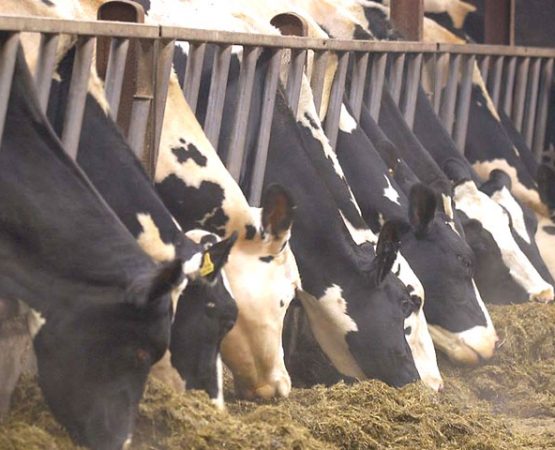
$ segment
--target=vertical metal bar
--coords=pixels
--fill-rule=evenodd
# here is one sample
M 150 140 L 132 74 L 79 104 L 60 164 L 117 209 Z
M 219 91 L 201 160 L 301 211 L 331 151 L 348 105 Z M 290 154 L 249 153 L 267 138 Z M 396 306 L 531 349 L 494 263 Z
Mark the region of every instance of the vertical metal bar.
M 437 115 L 439 115 L 441 105 L 443 84 L 444 76 L 445 69 L 449 66 L 450 58 L 450 54 L 446 53 L 441 53 L 436 59 L 436 64 L 434 74 L 434 83 L 433 104 L 434 110 Z
M 0 146 L 1 148 L 2 139 L 12 82 L 19 42 L 19 33 L 0 33 L 0 41 L 1 45 L 0 54 Z
M 306 59 L 307 51 L 300 49 L 291 49 L 291 61 L 287 81 L 286 91 L 289 105 L 296 117 L 296 113 L 297 113 L 302 81 Z
M 516 64 L 517 57 L 511 57 L 507 66 L 506 72 L 505 89 L 505 94 L 503 104 L 503 109 L 505 113 L 509 116 L 511 115 L 511 109 L 513 101 L 513 94 L 514 84 L 515 78 Z
M 270 137 L 277 88 L 279 79 L 279 75 L 281 60 L 281 49 L 272 49 L 273 53 L 270 63 L 269 69 L 265 83 L 263 97 L 263 104 L 261 114 L 261 125 L 259 131 L 256 156 L 254 164 L 249 196 L 249 201 L 251 205 L 258 206 L 260 202 L 265 173 L 269 141 Z
M 548 113 L 549 101 L 552 79 L 554 62 L 554 58 L 548 58 L 543 65 L 540 86 L 540 91 L 538 97 L 539 101 L 537 113 L 537 118 L 535 126 L 534 137 L 533 152 L 537 160 L 540 161 L 544 149 L 545 141 L 546 128 Z
M 190 43 L 186 69 L 184 78 L 183 91 L 185 98 L 194 114 L 196 111 L 198 97 L 200 86 L 203 64 L 206 47 L 206 43 Z
M 77 39 L 76 50 L 68 96 L 68 100 L 64 117 L 63 130 L 61 140 L 64 146 L 65 151 L 72 159 L 76 160 L 86 100 L 88 89 L 88 85 L 94 48 L 94 38 L 81 36 Z
M 455 126 L 453 137 L 456 144 L 461 154 L 464 154 L 466 139 L 468 124 L 468 118 L 470 105 L 472 84 L 473 73 L 475 66 L 475 55 L 465 55 L 462 62 L 463 66 L 462 69 L 460 89 L 458 94 L 457 107 Z
M 154 55 L 154 40 L 139 39 L 136 43 L 137 64 L 136 77 L 137 75 L 136 87 L 136 91 L 133 96 L 127 139 L 130 146 L 142 163 L 150 177 L 154 174 L 148 171 L 152 169 L 149 164 L 154 140 L 148 135 L 149 127 L 153 112 L 152 104 L 154 95 L 153 91 L 156 61 Z M 151 127 L 149 131 L 154 131 Z
M 500 96 L 504 62 L 504 56 L 499 56 L 495 58 L 493 70 L 493 77 L 491 85 L 492 99 L 493 103 L 497 109 L 499 108 Z
M 420 78 L 422 62 L 422 53 L 417 54 L 408 55 L 407 80 L 406 78 L 405 96 L 402 108 L 403 115 L 410 129 L 412 129 L 414 121 L 418 88 L 420 84 Z
M 378 123 L 381 102 L 384 86 L 385 74 L 387 62 L 387 53 L 373 54 L 371 70 L 371 81 L 368 85 L 367 94 L 367 100 L 371 117 Z
M 214 56 L 214 60 L 211 78 L 210 90 L 208 99 L 207 110 L 204 126 L 206 136 L 217 150 L 221 124 L 230 62 L 232 45 L 218 45 Z
M 353 60 L 353 66 L 349 96 L 349 100 L 353 115 L 358 120 L 360 116 L 364 94 L 364 89 L 366 81 L 366 77 L 368 64 L 369 54 L 365 53 L 356 52 L 352 54 Z
M 523 114 L 524 116 L 525 97 L 527 88 L 529 64 L 530 64 L 530 58 L 526 57 L 519 61 L 516 79 L 516 84 L 512 109 L 512 113 L 511 118 L 516 128 L 519 132 L 522 130 Z
M 323 95 L 324 84 L 328 57 L 328 51 L 314 51 L 311 80 L 310 82 L 317 113 L 320 115 L 320 111 Z
M 110 51 L 107 67 L 105 81 L 105 86 L 106 96 L 113 118 L 116 119 L 118 115 L 123 80 L 126 62 L 129 46 L 129 40 L 120 38 L 111 38 Z
M 526 95 L 527 101 L 524 125 L 522 133 L 525 139 L 527 145 L 531 150 L 533 141 L 533 135 L 536 113 L 538 97 L 540 74 L 541 62 L 541 58 L 534 58 L 532 64 L 530 80 L 528 86 L 528 91 Z
M 390 81 L 389 85 L 391 94 L 393 99 L 396 104 L 399 104 L 402 86 L 405 58 L 405 53 L 393 54 L 393 64 L 391 68 L 389 79 Z
M 485 85 L 487 86 L 488 82 L 489 71 L 490 63 L 490 57 L 491 56 L 487 55 L 481 59 L 480 64 L 480 72 Z
M 238 102 L 236 107 L 229 149 L 226 162 L 226 167 L 235 180 L 239 180 L 245 147 L 245 143 L 250 110 L 253 86 L 256 64 L 261 51 L 259 47 L 244 47 L 238 84 L 239 88 Z
M 149 167 L 148 172 L 154 177 L 158 158 L 161 135 L 170 78 L 172 68 L 175 45 L 175 40 L 170 40 L 160 39 L 158 42 L 158 52 L 155 77 L 154 100 L 154 139 L 152 151 L 149 159 L 147 163 Z
M 349 57 L 349 52 L 338 53 L 338 66 L 331 89 L 330 98 L 324 126 L 324 129 L 332 148 L 335 149 L 338 133 L 339 122 L 344 93 L 345 91 L 345 83 Z
M 59 37 L 57 34 L 46 33 L 41 35 L 40 46 L 34 76 L 38 94 L 38 100 L 42 111 L 45 112 L 47 107 L 53 73 L 55 68 L 56 60 L 56 54 Z
M 454 122 L 454 115 L 456 103 L 457 85 L 461 54 L 455 54 L 450 57 L 447 83 L 443 97 L 440 112 L 440 117 L 445 128 L 451 136 L 452 135 Z

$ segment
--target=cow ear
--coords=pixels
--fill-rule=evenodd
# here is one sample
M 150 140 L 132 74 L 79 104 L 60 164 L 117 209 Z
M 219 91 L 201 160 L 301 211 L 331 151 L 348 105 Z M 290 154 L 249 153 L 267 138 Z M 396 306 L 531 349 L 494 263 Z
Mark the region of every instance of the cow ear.
M 437 201 L 434 191 L 424 185 L 419 183 L 412 187 L 409 196 L 409 219 L 417 238 L 422 238 L 427 234 L 433 221 L 437 207 Z
M 505 187 L 510 191 L 512 186 L 511 179 L 507 173 L 499 169 L 495 169 L 490 172 L 488 180 L 481 185 L 479 189 L 487 195 L 491 197 L 494 193 L 499 191 Z
M 146 275 L 136 278 L 128 288 L 125 294 L 125 302 L 131 303 L 140 308 L 150 305 L 161 299 L 166 294 L 179 285 L 183 278 L 183 262 L 179 259 L 175 259 L 169 262 L 162 263 Z
M 272 184 L 264 191 L 261 204 L 262 208 L 262 227 L 265 233 L 271 234 L 274 238 L 279 239 L 283 237 L 285 233 L 289 230 L 292 224 L 295 206 L 291 196 L 283 187 L 277 184 Z
M 542 163 L 538 168 L 537 174 L 537 178 L 538 188 L 541 200 L 546 204 L 551 211 L 555 210 L 555 170 L 547 165 Z
M 202 278 L 204 280 L 210 283 L 214 281 L 227 261 L 229 255 L 233 246 L 237 240 L 238 234 L 236 231 L 231 236 L 225 239 L 215 243 L 205 250 L 202 257 L 202 262 L 199 270 L 199 274 Z
M 376 247 L 376 257 L 374 265 L 376 273 L 376 284 L 378 285 L 382 283 L 386 276 L 390 271 L 397 256 L 400 246 L 400 237 L 408 227 L 406 223 L 399 221 L 388 221 L 382 226 Z

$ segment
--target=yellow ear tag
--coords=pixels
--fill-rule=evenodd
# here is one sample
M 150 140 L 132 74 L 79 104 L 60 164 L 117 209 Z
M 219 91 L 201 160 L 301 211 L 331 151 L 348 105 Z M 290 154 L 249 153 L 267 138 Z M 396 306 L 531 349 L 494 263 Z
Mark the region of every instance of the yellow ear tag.
M 202 266 L 200 268 L 199 272 L 201 276 L 205 277 L 211 274 L 214 270 L 214 265 L 208 252 L 204 254 Z

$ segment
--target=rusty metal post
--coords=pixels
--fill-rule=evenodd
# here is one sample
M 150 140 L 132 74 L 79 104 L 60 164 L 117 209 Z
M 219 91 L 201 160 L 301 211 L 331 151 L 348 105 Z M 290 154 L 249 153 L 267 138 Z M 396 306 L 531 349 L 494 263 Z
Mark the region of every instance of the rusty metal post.
M 368 82 L 367 97 L 366 101 L 368 105 L 370 116 L 377 122 L 378 122 L 380 110 L 381 100 L 383 92 L 388 53 L 378 53 L 373 55 L 372 59 L 371 74 L 371 79 L 369 84 Z
M 485 0 L 484 11 L 484 44 L 501 45 L 514 45 L 515 2 L 515 0 Z
M 19 33 L 0 33 L 0 42 L 1 46 L 0 53 L 0 147 L 2 140 L 3 132 L 10 94 L 17 53 L 19 45 Z
M 59 34 L 47 33 L 43 33 L 41 37 L 40 47 L 34 77 L 37 88 L 39 105 L 44 113 L 47 108 L 52 78 L 56 62 L 56 54 L 59 37 Z
M 405 40 L 416 41 L 422 41 L 424 9 L 423 0 L 390 0 L 390 9 L 391 21 L 395 29 L 399 31 Z
M 364 89 L 366 81 L 368 64 L 369 53 L 354 52 L 356 53 L 352 53 L 353 66 L 349 94 L 349 101 L 354 117 L 358 120 L 361 112 L 364 95 Z

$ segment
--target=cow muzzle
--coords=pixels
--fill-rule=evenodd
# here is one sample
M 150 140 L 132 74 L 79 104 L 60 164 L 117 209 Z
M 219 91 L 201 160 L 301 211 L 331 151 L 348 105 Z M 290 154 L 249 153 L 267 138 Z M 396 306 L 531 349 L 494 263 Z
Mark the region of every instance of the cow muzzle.
M 462 332 L 454 333 L 435 325 L 429 325 L 430 332 L 435 345 L 441 351 L 447 355 L 452 362 L 463 365 L 476 365 L 483 361 L 490 359 L 494 353 L 498 339 L 496 332 L 492 327 L 477 326 Z
M 259 399 L 268 400 L 277 397 L 287 398 L 291 390 L 291 380 L 287 372 L 285 372 L 273 377 L 267 382 L 258 383 L 253 386 L 250 386 L 238 380 L 235 381 L 235 386 L 237 394 L 240 397 L 248 400 Z
M 546 283 L 545 288 L 541 289 L 534 293 L 530 293 L 529 300 L 538 302 L 543 303 L 549 303 L 553 301 L 555 296 L 554 293 L 554 287 Z

